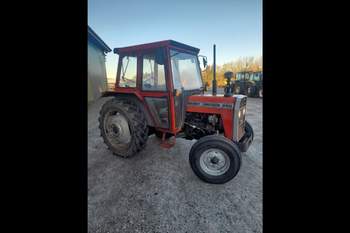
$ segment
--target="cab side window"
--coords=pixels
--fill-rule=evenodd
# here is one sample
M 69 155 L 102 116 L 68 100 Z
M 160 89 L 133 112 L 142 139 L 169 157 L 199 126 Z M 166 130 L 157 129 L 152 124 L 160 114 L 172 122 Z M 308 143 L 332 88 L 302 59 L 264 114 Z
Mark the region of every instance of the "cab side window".
M 151 54 L 147 54 L 143 55 L 143 62 L 142 83 L 142 90 L 149 91 L 166 91 L 165 71 L 164 64 L 164 59 L 160 58 L 156 56 L 156 53 L 149 53 Z
M 122 60 L 120 77 L 119 86 L 120 87 L 132 87 L 132 88 L 136 87 L 137 73 L 137 57 L 135 56 L 124 56 Z

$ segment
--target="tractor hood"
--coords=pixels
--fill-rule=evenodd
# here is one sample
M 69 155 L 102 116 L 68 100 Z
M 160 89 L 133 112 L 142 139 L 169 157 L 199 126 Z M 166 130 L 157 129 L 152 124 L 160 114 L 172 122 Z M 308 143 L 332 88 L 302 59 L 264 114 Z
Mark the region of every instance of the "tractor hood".
M 188 105 L 193 106 L 203 107 L 216 108 L 233 109 L 236 98 L 235 95 L 234 95 L 230 97 L 225 97 L 222 95 L 217 95 L 213 96 L 212 94 L 203 94 L 201 95 L 193 95 L 188 97 Z
M 217 114 L 221 115 L 225 130 L 225 137 L 230 138 L 234 141 L 239 142 L 244 135 L 245 129 L 245 121 L 246 105 L 247 97 L 244 95 L 236 95 L 225 97 L 222 95 L 200 94 L 202 95 L 193 95 L 188 97 L 187 108 L 186 112 L 193 112 L 213 114 Z

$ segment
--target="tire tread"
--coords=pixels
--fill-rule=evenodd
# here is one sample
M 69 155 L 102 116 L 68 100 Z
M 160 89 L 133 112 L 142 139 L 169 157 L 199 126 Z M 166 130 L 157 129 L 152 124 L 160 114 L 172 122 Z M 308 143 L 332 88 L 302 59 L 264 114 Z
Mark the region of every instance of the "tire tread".
M 108 149 L 112 151 L 114 155 L 125 157 L 130 157 L 134 155 L 145 147 L 148 139 L 148 127 L 146 121 L 145 115 L 144 114 L 136 103 L 126 98 L 114 98 L 107 101 L 102 107 L 100 111 L 99 124 L 100 132 L 105 144 L 107 145 Z M 116 150 L 108 141 L 104 134 L 104 116 L 111 108 L 115 108 L 121 110 L 127 118 L 132 132 L 132 139 L 129 148 L 126 153 L 121 153 Z

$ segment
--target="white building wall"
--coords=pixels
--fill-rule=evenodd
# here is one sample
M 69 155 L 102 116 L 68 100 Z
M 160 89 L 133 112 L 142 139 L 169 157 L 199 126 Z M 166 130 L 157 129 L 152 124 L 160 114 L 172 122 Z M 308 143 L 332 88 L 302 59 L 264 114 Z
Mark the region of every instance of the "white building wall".
M 89 41 L 88 44 L 88 102 L 94 101 L 100 97 L 102 93 L 103 92 L 107 90 L 107 79 L 105 61 L 105 56 L 102 50 L 99 48 L 94 44 Z

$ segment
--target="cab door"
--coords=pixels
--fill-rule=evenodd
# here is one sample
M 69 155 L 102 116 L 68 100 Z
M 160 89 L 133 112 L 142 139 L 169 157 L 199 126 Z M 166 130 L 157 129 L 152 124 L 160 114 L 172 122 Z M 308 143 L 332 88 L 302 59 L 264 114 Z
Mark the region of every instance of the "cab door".
M 174 119 L 174 129 L 178 129 L 182 127 L 184 117 L 183 108 L 184 110 L 184 105 L 183 101 L 184 101 L 183 95 L 184 89 L 182 86 L 178 72 L 178 69 L 175 68 L 176 64 L 170 59 L 171 68 L 171 73 L 170 77 L 171 77 L 173 91 L 169 93 L 172 100 L 173 105 L 173 109 L 174 115 L 173 113 Z M 170 58 L 171 58 L 172 54 L 171 52 L 170 54 Z
M 169 96 L 168 86 L 166 76 L 166 70 L 165 48 L 158 48 L 151 50 L 142 52 L 139 56 L 140 83 L 140 92 L 143 97 L 145 101 L 154 123 L 154 127 L 162 129 L 165 131 L 169 131 L 171 127 Z
M 169 51 L 169 57 L 170 62 L 169 66 L 171 69 L 170 75 L 173 86 L 173 93 L 171 93 L 171 102 L 174 106 L 173 114 L 171 115 L 175 117 L 174 124 L 174 130 L 180 131 L 184 123 L 186 115 L 186 108 L 189 95 L 200 94 L 203 87 L 203 83 L 197 54 L 189 51 L 186 51 L 175 48 L 171 48 Z

